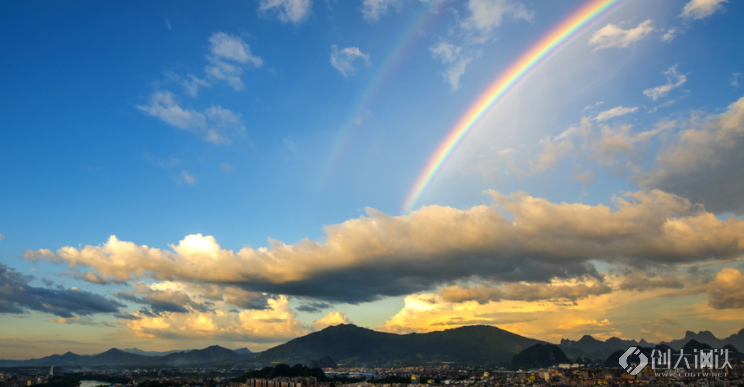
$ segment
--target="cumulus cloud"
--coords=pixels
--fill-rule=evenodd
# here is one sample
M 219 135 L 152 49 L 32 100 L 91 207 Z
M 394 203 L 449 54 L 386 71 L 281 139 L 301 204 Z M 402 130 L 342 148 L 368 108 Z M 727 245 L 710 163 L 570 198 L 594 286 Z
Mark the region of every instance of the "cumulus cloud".
M 267 16 L 268 15 L 275 15 L 281 21 L 285 23 L 291 23 L 298 24 L 307 19 L 310 15 L 313 2 L 310 0 L 261 0 L 258 9 L 259 15 Z
M 624 115 L 638 111 L 638 107 L 627 108 L 622 106 L 617 106 L 617 107 L 604 111 L 600 112 L 594 119 L 599 122 L 606 121 L 612 118 Z
M 270 299 L 268 308 L 261 310 L 248 310 L 241 312 L 227 312 L 220 310 L 209 312 L 173 313 L 167 312 L 154 316 L 139 312 L 133 315 L 134 318 L 126 318 L 119 323 L 128 328 L 133 335 L 144 338 L 229 340 L 259 343 L 275 343 L 284 342 L 311 332 L 296 319 L 297 315 L 290 307 L 288 298 L 282 296 L 274 299 Z
M 354 72 L 353 62 L 357 59 L 361 59 L 369 65 L 370 64 L 369 55 L 362 53 L 358 47 L 349 47 L 339 50 L 337 45 L 331 46 L 330 62 L 333 67 L 340 71 L 343 76 L 347 77 Z
M 656 190 L 613 197 L 614 206 L 554 203 L 522 193 L 507 195 L 488 190 L 494 204 L 465 210 L 436 206 L 426 207 L 403 216 L 389 216 L 373 209 L 367 209 L 367 215 L 325 228 L 326 236 L 321 243 L 305 239 L 291 246 L 270 238 L 268 248 L 244 248 L 238 251 L 223 249 L 212 236 L 189 235 L 168 251 L 123 241 L 113 236 L 101 246 L 63 247 L 54 252 L 45 249 L 25 252 L 24 259 L 68 264 L 72 267 L 89 267 L 103 278 L 124 281 L 146 278 L 231 285 L 249 291 L 295 296 L 329 302 L 357 303 L 429 290 L 448 282 L 471 278 L 507 283 L 524 281 L 537 282 L 599 276 L 591 261 L 621 262 L 639 267 L 651 264 L 690 263 L 740 256 L 744 250 L 744 221 L 736 218 L 721 220 L 679 196 Z
M 52 314 L 66 318 L 71 318 L 75 315 L 82 316 L 103 313 L 116 313 L 124 305 L 96 294 L 75 288 L 67 289 L 59 287 L 55 289 L 34 287 L 28 284 L 34 277 L 22 274 L 0 263 L 0 313 L 6 313 L 21 314 L 28 310 L 38 311 Z
M 202 112 L 191 109 L 184 109 L 177 103 L 172 92 L 154 92 L 150 97 L 148 105 L 138 105 L 137 108 L 149 115 L 157 118 L 170 125 L 196 134 L 206 141 L 218 144 L 230 144 L 232 140 L 223 132 L 241 132 L 245 131 L 240 115 L 219 106 L 213 106 Z
M 672 66 L 666 71 L 662 74 L 665 74 L 667 79 L 667 83 L 663 85 L 656 87 L 644 90 L 643 94 L 655 101 L 659 98 L 666 96 L 669 92 L 675 88 L 679 87 L 685 83 L 687 79 L 685 75 L 677 73 L 677 65 Z
M 590 45 L 596 46 L 594 51 L 613 47 L 622 48 L 628 47 L 632 43 L 639 41 L 647 37 L 650 33 L 654 31 L 651 20 L 646 20 L 638 25 L 637 27 L 625 30 L 614 24 L 610 23 L 605 26 L 594 33 L 589 42 Z
M 0 234 L 0 240 L 3 240 L 5 237 L 3 234 Z
M 739 270 L 732 268 L 723 268 L 720 272 L 716 274 L 715 278 L 707 284 L 707 292 L 709 299 L 709 304 L 712 308 L 719 309 L 740 309 L 744 308 L 744 275 Z
M 704 205 L 706 209 L 715 213 L 729 212 L 744 213 L 744 180 L 731 176 L 739 176 L 744 167 L 744 153 L 740 150 L 744 144 L 744 97 L 727 106 L 727 110 L 719 114 L 696 114 L 688 121 L 680 123 L 684 128 L 661 149 L 656 158 L 657 166 L 635 177 L 643 188 L 648 189 L 658 188 L 684 196 Z
M 330 326 L 333 326 L 341 324 L 352 324 L 352 323 L 343 312 L 333 311 L 335 312 L 331 312 L 323 318 L 315 320 L 312 324 L 312 328 L 316 331 L 318 331 Z
M 692 20 L 699 20 L 710 16 L 722 8 L 722 4 L 728 0 L 690 0 L 684 7 L 682 12 L 679 16 L 685 19 Z

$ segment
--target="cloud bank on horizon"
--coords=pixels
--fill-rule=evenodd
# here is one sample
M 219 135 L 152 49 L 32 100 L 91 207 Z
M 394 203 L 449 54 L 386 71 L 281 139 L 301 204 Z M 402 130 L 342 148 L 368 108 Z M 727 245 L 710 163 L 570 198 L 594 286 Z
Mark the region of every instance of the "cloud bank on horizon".
M 15 349 L 0 349 L 0 359 L 50 354 L 44 345 L 92 354 L 100 343 L 135 342 L 146 350 L 216 344 L 260 350 L 333 325 L 351 322 L 390 333 L 424 332 L 475 324 L 493 325 L 522 335 L 550 341 L 589 335 L 662 341 L 686 330 L 713 330 L 723 336 L 739 330 L 744 319 L 744 151 L 744 100 L 737 82 L 744 54 L 729 50 L 741 44 L 736 14 L 743 5 L 723 0 L 691 0 L 684 3 L 624 2 L 602 19 L 587 26 L 487 112 L 442 167 L 416 210 L 398 215 L 403 196 L 444 134 L 507 65 L 585 1 L 557 5 L 509 0 L 363 0 L 342 3 L 305 0 L 262 0 L 241 11 L 216 7 L 214 13 L 233 17 L 188 22 L 205 9 L 182 10 L 160 21 L 146 45 L 115 36 L 121 82 L 93 68 L 115 68 L 113 63 L 62 62 L 59 70 L 80 84 L 87 81 L 69 68 L 81 66 L 103 87 L 46 101 L 43 115 L 19 98 L 0 125 L 29 129 L 8 140 L 25 153 L 0 145 L 9 172 L 0 181 L 19 189 L 3 201 L 19 208 L 0 209 L 3 225 L 0 241 L 0 318 Z M 326 191 L 315 195 L 307 191 L 330 148 L 342 158 Z M 19 60 L 16 74 L 36 96 L 48 89 L 73 90 L 68 83 L 36 83 Z M 40 156 L 24 165 L 9 162 L 33 153 Z M 23 96 L 21 85 L 9 82 L 9 91 Z M 98 31 L 89 38 L 90 47 L 99 47 Z M 69 106 L 86 106 L 86 116 Z M 29 32 L 28 45 L 40 39 Z M 352 110 L 355 126 L 346 128 Z M 60 333 L 72 339 L 55 342 Z M 715 38 L 720 44 L 699 46 Z

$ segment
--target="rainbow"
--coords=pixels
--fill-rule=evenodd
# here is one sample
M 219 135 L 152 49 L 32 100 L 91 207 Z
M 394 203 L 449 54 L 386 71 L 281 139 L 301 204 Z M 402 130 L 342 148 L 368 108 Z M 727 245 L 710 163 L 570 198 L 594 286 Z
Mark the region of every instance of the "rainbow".
M 403 206 L 403 212 L 410 212 L 413 207 L 437 174 L 455 148 L 489 109 L 496 102 L 533 69 L 550 57 L 563 43 L 568 41 L 585 27 L 597 20 L 624 0 L 593 0 L 588 2 L 565 19 L 525 52 L 503 72 L 496 79 L 478 98 L 469 108 L 447 135 L 430 158 L 410 191 Z
M 436 21 L 444 13 L 439 10 L 451 0 L 445 0 L 433 6 L 421 5 L 420 10 L 403 29 L 383 60 L 377 67 L 377 71 L 372 75 L 353 105 L 352 113 L 338 132 L 332 142 L 331 149 L 321 168 L 316 183 L 316 191 L 321 190 L 325 183 L 333 173 L 344 151 L 348 146 L 353 136 L 355 128 L 359 126 L 361 117 L 383 87 L 395 72 L 396 67 L 403 63 L 407 53 L 411 52 L 415 42 L 422 36 L 421 32 Z

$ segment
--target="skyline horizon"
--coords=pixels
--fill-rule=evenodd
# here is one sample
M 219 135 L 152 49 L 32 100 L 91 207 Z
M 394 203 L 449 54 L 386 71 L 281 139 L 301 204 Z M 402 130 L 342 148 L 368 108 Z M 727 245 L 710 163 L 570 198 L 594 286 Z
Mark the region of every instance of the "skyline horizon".
M 601 340 L 616 337 L 653 342 L 669 341 L 690 331 L 710 331 L 723 338 L 739 332 L 744 316 L 744 101 L 743 2 L 720 0 L 567 0 L 561 3 L 526 0 L 232 0 L 217 4 L 176 0 L 60 3 L 47 1 L 1 3 L 0 85 L 0 298 L 0 358 L 33 358 L 45 351 L 91 353 L 101 348 L 197 348 L 213 344 L 263 350 L 336 324 L 353 324 L 386 333 L 430 332 L 470 325 L 495 326 L 521 336 L 552 343 L 588 335 Z
M 136 354 L 141 354 L 133 351 L 139 351 L 149 353 L 158 353 L 162 355 L 141 355 L 144 356 L 166 356 L 164 354 L 179 352 L 188 352 L 196 350 L 204 350 L 213 347 L 218 347 L 234 351 L 251 348 L 240 346 L 236 348 L 225 347 L 218 344 L 214 344 L 201 348 L 173 349 L 167 349 L 158 351 L 150 350 L 144 350 L 136 347 L 128 348 L 122 348 L 112 347 L 100 352 L 84 353 L 76 353 L 74 354 L 85 356 L 95 356 L 115 350 Z M 452 330 L 457 330 L 462 328 L 483 327 L 491 327 L 503 330 L 497 326 L 489 325 L 470 325 L 439 330 L 434 330 L 426 332 L 418 332 L 400 333 L 377 331 L 368 327 L 359 326 L 350 323 L 346 324 L 342 323 L 337 325 L 330 325 L 318 331 L 308 333 L 305 336 L 320 332 L 327 329 L 342 326 L 350 326 L 388 334 L 401 335 L 422 334 Z M 563 338 L 558 342 L 553 342 L 541 340 L 536 341 L 562 346 L 564 339 L 575 343 L 587 336 L 599 341 L 600 342 L 606 342 L 612 339 L 620 339 L 624 341 L 633 341 L 637 343 L 645 342 L 650 345 L 670 344 L 664 341 L 655 342 L 653 341 L 647 341 L 643 338 L 639 339 L 634 339 L 619 337 L 613 337 L 603 340 L 599 340 L 588 334 L 574 340 Z M 710 333 L 718 340 L 725 340 L 737 335 L 744 333 L 744 327 L 727 337 L 720 337 L 709 331 L 698 331 L 697 333 L 692 331 L 686 331 L 684 337 L 680 338 L 676 338 L 670 341 L 685 341 L 690 334 L 695 335 Z M 305 337 L 301 336 L 291 339 L 284 343 L 280 343 L 273 347 L 266 348 L 261 351 L 251 351 L 254 355 L 284 344 L 297 338 Z M 3 358 L 2 360 L 35 360 L 33 359 L 7 359 Z M 61 354 L 55 353 L 40 357 L 42 358 Z M 63 354 L 75 353 L 71 351 L 68 351 Z M 696 340 L 692 338 L 689 340 Z

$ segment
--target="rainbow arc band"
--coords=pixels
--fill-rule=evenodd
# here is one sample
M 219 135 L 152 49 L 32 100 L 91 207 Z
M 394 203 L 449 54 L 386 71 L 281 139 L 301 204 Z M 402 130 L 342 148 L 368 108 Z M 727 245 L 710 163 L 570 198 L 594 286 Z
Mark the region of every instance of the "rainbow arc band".
M 626 0 L 591 0 L 586 3 L 568 17 L 561 22 L 526 51 L 502 73 L 495 80 L 479 97 L 460 118 L 434 152 L 419 175 L 406 198 L 402 208 L 404 213 L 410 212 L 447 160 L 456 147 L 488 110 L 532 70 L 549 58 L 565 43 L 569 42 L 586 27 L 597 21 Z

